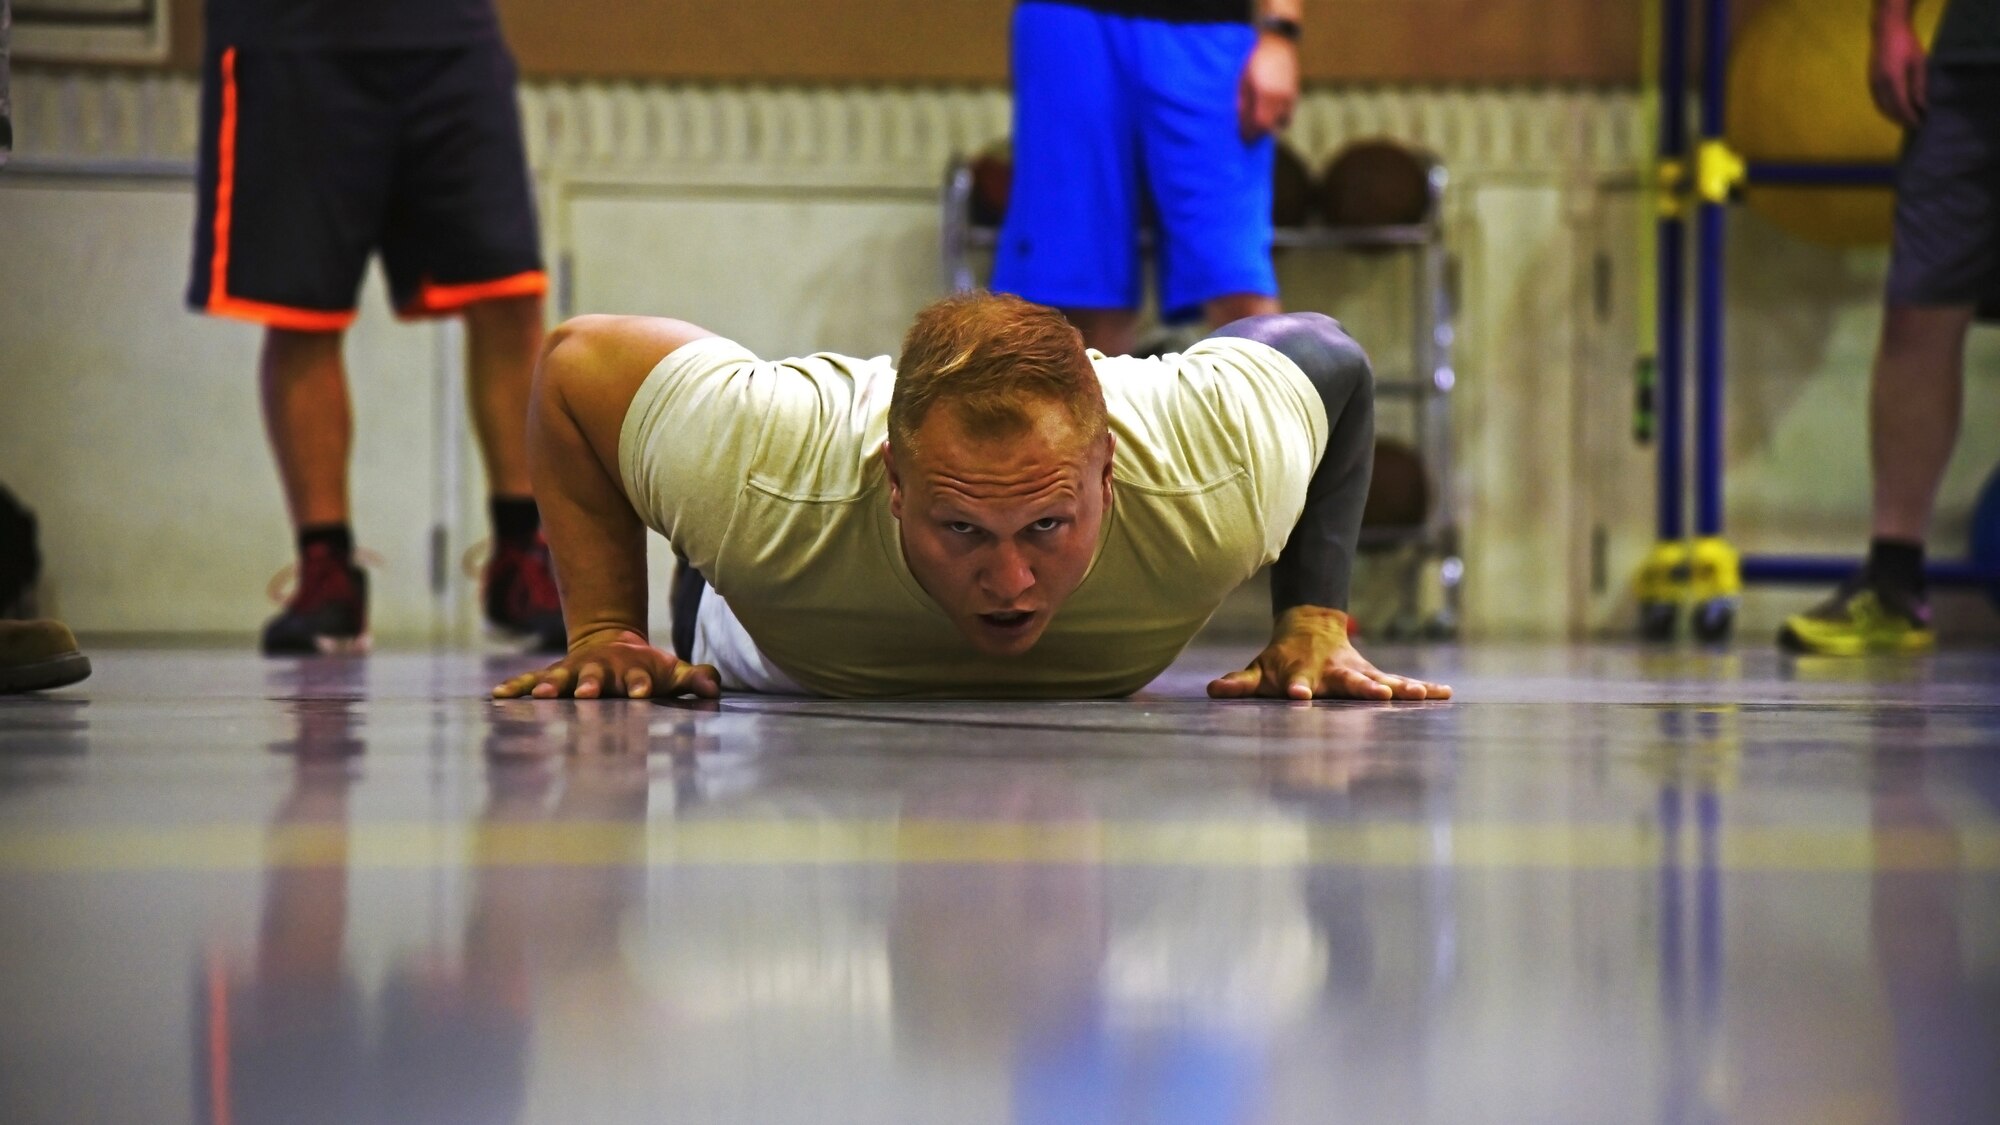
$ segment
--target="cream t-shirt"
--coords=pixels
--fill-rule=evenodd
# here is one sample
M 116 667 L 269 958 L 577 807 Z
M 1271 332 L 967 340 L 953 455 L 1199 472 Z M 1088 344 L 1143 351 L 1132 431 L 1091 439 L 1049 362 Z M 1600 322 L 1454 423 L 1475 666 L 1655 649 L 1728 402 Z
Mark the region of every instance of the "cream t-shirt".
M 1291 360 L 1263 343 L 1235 338 L 1205 339 L 1182 354 L 1143 359 L 1093 355 L 1115 437 L 1113 503 L 1089 574 L 1029 653 L 1001 658 L 976 651 L 914 580 L 902 552 L 881 452 L 895 372 L 888 357 L 863 359 L 827 353 L 767 362 L 727 338 L 691 341 L 662 360 L 641 386 L 623 423 L 619 455 L 625 491 L 644 523 L 664 535 L 726 600 L 769 662 L 813 693 L 843 697 L 1085 698 L 1131 694 L 1163 671 L 1234 588 L 1277 557 L 1302 512 L 1308 483 L 1327 441 L 1328 421 L 1315 389 Z

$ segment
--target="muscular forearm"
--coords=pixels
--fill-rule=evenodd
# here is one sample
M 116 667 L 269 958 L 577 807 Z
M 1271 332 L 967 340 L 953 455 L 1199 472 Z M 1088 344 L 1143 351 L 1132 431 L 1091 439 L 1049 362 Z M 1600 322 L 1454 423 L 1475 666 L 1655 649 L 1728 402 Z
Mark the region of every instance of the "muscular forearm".
M 535 481 L 538 495 L 559 497 L 554 503 L 542 502 L 543 520 L 555 565 L 567 632 L 572 646 L 587 638 L 614 633 L 631 633 L 643 637 L 648 633 L 648 596 L 644 528 L 627 504 L 622 513 L 611 509 L 590 510 L 583 504 L 562 501 L 559 486 L 538 475 Z
M 592 316 L 573 319 L 552 332 L 537 372 L 528 422 L 530 472 L 557 575 L 568 636 L 568 654 L 549 667 L 517 676 L 494 687 L 495 698 L 593 698 L 695 695 L 714 699 L 720 690 L 713 668 L 681 661 L 650 643 L 647 633 L 646 529 L 624 489 L 620 460 L 623 423 L 641 386 L 666 356 L 708 332 L 684 322 L 658 318 Z
M 1344 611 L 1347 607 L 1373 458 L 1373 378 L 1366 354 L 1332 319 L 1316 313 L 1293 313 L 1244 319 L 1218 329 L 1215 335 L 1254 339 L 1274 347 L 1294 362 L 1319 394 L 1328 422 L 1328 441 L 1310 481 L 1302 513 L 1271 573 L 1274 615 L 1282 621 L 1289 611 L 1305 607 Z
M 648 617 L 644 527 L 622 487 L 618 458 L 623 419 L 639 387 L 664 356 L 709 332 L 685 322 L 656 318 L 582 316 L 552 332 L 537 374 L 529 425 L 529 456 L 534 488 L 555 563 L 570 643 L 593 634 L 619 630 L 645 635 Z
M 645 529 L 617 481 L 594 453 L 558 385 L 544 377 L 529 421 L 529 445 L 532 479 L 555 566 L 567 630 L 572 646 L 581 638 L 618 630 L 646 635 L 648 591 L 645 564 Z

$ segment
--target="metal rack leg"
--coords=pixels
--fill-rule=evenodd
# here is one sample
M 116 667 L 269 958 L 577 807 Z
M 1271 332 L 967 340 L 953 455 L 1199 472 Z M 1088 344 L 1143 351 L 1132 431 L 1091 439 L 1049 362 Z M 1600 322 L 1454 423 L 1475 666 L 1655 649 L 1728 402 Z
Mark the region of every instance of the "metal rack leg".
M 1725 346 L 1725 237 L 1733 176 L 1724 171 L 1733 159 L 1723 143 L 1729 10 L 1728 0 L 1706 0 L 1704 11 L 1704 59 L 1701 116 L 1702 147 L 1696 180 L 1702 199 L 1697 219 L 1696 314 L 1695 538 L 1689 556 L 1691 627 L 1700 639 L 1717 642 L 1730 636 L 1741 592 L 1740 556 L 1723 537 Z
M 1663 0 L 1659 9 L 1662 25 L 1659 46 L 1658 188 L 1662 212 L 1657 223 L 1656 346 L 1657 489 L 1656 544 L 1639 575 L 1638 592 L 1641 634 L 1648 639 L 1665 640 L 1674 634 L 1688 576 L 1688 549 L 1685 540 L 1686 361 L 1685 356 L 1686 223 L 1682 217 L 1682 194 L 1689 178 L 1686 109 L 1688 65 L 1689 0 Z

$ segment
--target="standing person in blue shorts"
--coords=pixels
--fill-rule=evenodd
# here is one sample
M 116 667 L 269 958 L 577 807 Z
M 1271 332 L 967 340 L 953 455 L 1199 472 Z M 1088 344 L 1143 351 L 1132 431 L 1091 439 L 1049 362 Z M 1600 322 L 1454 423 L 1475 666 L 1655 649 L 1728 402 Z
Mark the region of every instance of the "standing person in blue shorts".
M 265 328 L 260 368 L 263 414 L 301 554 L 296 593 L 262 633 L 266 654 L 359 650 L 367 641 L 367 576 L 354 562 L 347 488 L 353 422 L 341 347 L 369 259 L 379 250 L 397 314 L 406 317 L 463 316 L 467 327 L 470 408 L 488 479 L 495 546 L 483 573 L 483 608 L 490 623 L 551 648 L 563 644 L 560 606 L 527 470 L 525 427 L 534 367 L 543 339 L 544 273 L 515 92 L 516 71 L 491 0 L 208 0 L 198 210 L 188 304 L 198 311 L 255 322 Z
M 993 288 L 1061 309 L 1090 347 L 1112 356 L 1134 352 L 1142 288 L 1137 234 L 1143 224 L 1154 227 L 1159 308 L 1172 320 L 1199 312 L 1210 327 L 1281 310 L 1271 255 L 1274 133 L 1287 125 L 1298 98 L 1302 0 L 1025 0 L 1014 9 L 1012 36 L 1014 184 L 996 254 Z
M 1935 499 L 1961 425 L 1965 341 L 1974 319 L 2000 319 L 2000 0 L 1949 0 L 1928 58 L 1911 20 L 1916 0 L 1875 0 L 1870 80 L 1881 113 L 1908 130 L 1897 172 L 1894 229 L 1881 338 L 1873 372 L 1869 412 L 1872 478 L 1872 537 L 1865 569 L 1819 605 L 1786 619 L 1779 643 L 1796 650 L 1831 655 L 1925 652 L 1935 645 L 1926 590 L 1924 549 Z

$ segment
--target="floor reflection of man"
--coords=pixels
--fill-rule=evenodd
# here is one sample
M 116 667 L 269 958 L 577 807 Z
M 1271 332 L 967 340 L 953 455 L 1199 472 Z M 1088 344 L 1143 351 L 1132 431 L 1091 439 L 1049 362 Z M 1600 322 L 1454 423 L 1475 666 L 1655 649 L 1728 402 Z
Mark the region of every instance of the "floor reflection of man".
M 899 819 L 895 893 L 887 933 L 896 1040 L 934 1062 L 1003 1059 L 1026 1038 L 1070 1035 L 1068 1029 L 1091 1019 L 1099 989 L 1106 937 L 1102 826 L 1075 788 L 1054 783 L 1033 771 L 1009 771 L 1007 776 L 909 794 Z M 989 840 L 996 853 L 989 861 L 939 862 L 931 847 L 964 845 L 970 833 Z M 1053 861 L 1025 860 L 1017 853 L 1031 846 L 1058 848 Z
M 527 1069 L 538 1023 L 551 1027 L 556 1052 L 580 1052 L 615 1070 L 620 1044 L 629 1051 L 634 989 L 619 948 L 618 933 L 645 867 L 647 708 L 578 710 L 568 704 L 515 704 L 496 716 L 489 736 L 488 802 L 475 829 L 471 902 L 457 949 L 426 948 L 394 959 L 372 1014 L 349 953 L 350 844 L 349 801 L 366 747 L 351 701 L 306 698 L 290 704 L 296 732 L 272 747 L 294 757 L 292 786 L 272 818 L 266 841 L 265 883 L 255 952 L 247 957 L 218 949 L 201 966 L 197 1003 L 196 1118 L 219 1125 L 373 1125 L 491 1125 L 518 1120 L 528 1107 Z M 610 1097 L 602 1082 L 587 1093 Z
M 1315 1071 L 1294 1076 L 1275 1094 L 1286 1112 L 1311 1113 L 1309 1099 L 1337 1085 L 1346 1115 L 1358 1120 L 1405 1121 L 1420 1119 L 1435 1107 L 1427 1073 L 1432 1055 L 1422 1046 L 1433 1033 L 1456 968 L 1457 926 L 1454 873 L 1448 853 L 1440 861 L 1377 871 L 1366 841 L 1374 830 L 1434 839 L 1433 818 L 1444 817 L 1443 835 L 1449 839 L 1449 784 L 1440 785 L 1434 772 L 1449 769 L 1449 760 L 1427 755 L 1425 743 L 1397 745 L 1376 730 L 1378 711 L 1360 708 L 1325 714 L 1307 712 L 1301 717 L 1330 723 L 1323 736 L 1262 758 L 1266 787 L 1274 803 L 1303 824 L 1309 864 L 1299 877 L 1306 913 L 1325 948 L 1326 971 L 1319 1012 L 1342 1061 L 1335 1076 Z
M 1113 933 L 1108 871 L 1136 885 L 1122 888 L 1128 901 L 1153 888 L 1162 900 L 1187 898 L 1188 879 L 1204 879 L 1206 870 L 1173 870 L 1156 883 L 1119 863 L 1086 792 L 1063 772 L 1040 765 L 908 797 L 900 820 L 897 879 L 888 935 L 896 1040 L 930 1070 L 993 1068 L 1005 1074 L 1011 1119 L 1021 1125 L 1094 1125 L 1137 1120 L 1162 1125 L 1212 1125 L 1256 1119 L 1265 1058 L 1263 1044 L 1241 1034 L 1225 1002 L 1214 1004 L 1158 991 L 1180 987 L 1172 961 L 1210 952 L 1215 933 L 1188 933 L 1177 914 L 1160 934 L 1170 947 L 1149 945 L 1143 916 L 1129 935 Z M 1175 981 L 1152 980 L 1153 955 L 1163 956 Z M 957 862 L 957 848 L 991 849 L 976 862 Z M 941 863 L 932 850 L 947 840 L 955 861 Z M 1120 957 L 1112 947 L 1127 936 L 1139 947 Z M 1232 934 L 1243 918 L 1208 919 Z M 1232 949 L 1224 958 L 1233 963 L 1256 953 Z M 1202 949 L 1170 948 L 1177 941 Z
M 474 832 L 472 896 L 457 954 L 405 958 L 393 970 L 384 994 L 386 1036 L 384 1086 L 401 1122 L 511 1122 L 547 1098 L 589 1097 L 566 1108 L 580 1119 L 616 1099 L 615 1082 L 627 1072 L 628 1052 L 648 1049 L 643 1036 L 631 1035 L 639 995 L 619 943 L 620 928 L 645 876 L 648 708 L 622 706 L 585 713 L 566 705 L 531 703 L 497 708 L 487 737 L 487 800 Z M 524 1073 L 531 1053 L 552 1085 L 549 1090 L 529 1091 Z
M 1933 752 L 1905 748 L 1939 741 L 1927 736 L 1931 718 L 1914 708 L 1882 712 L 1875 716 L 1871 821 L 1877 836 L 1877 859 L 1872 878 L 1871 932 L 1874 957 L 1884 985 L 1895 1041 L 1897 1109 L 1902 1120 L 1914 1122 L 2000 1122 L 2000 966 L 1965 955 L 1964 934 L 1996 932 L 1994 901 L 1969 895 L 1964 852 L 1953 826 L 1932 796 Z M 1984 800 L 1989 814 L 2000 812 L 2000 763 L 1985 754 L 1954 757 L 1963 777 Z
M 525 1071 L 541 1030 L 557 1056 L 579 1045 L 601 1065 L 616 1065 L 617 1056 L 599 1051 L 608 1041 L 615 1049 L 633 991 L 618 944 L 620 926 L 645 866 L 648 708 L 617 707 L 584 713 L 571 706 L 530 703 L 497 707 L 487 732 L 487 800 L 473 833 L 471 898 L 459 948 L 401 957 L 390 971 L 381 998 L 383 1032 L 378 1079 L 383 1121 L 481 1125 L 517 1120 L 531 1105 Z M 553 1075 L 573 1075 L 578 1068 L 559 1064 L 544 1068 Z M 599 1100 L 612 1097 L 607 1083 L 592 1091 Z M 601 1101 L 571 1107 L 580 1118 Z
M 195 1008 L 197 1063 L 194 1084 L 197 1120 L 225 1125 L 285 1122 L 289 1125 L 346 1125 L 370 1119 L 369 1060 L 362 992 L 346 957 L 348 902 L 348 803 L 363 746 L 350 700 L 293 702 L 294 737 L 271 748 L 293 756 L 292 786 L 272 817 L 267 836 L 262 906 L 254 956 L 247 959 L 220 949 L 209 952 L 200 968 Z

